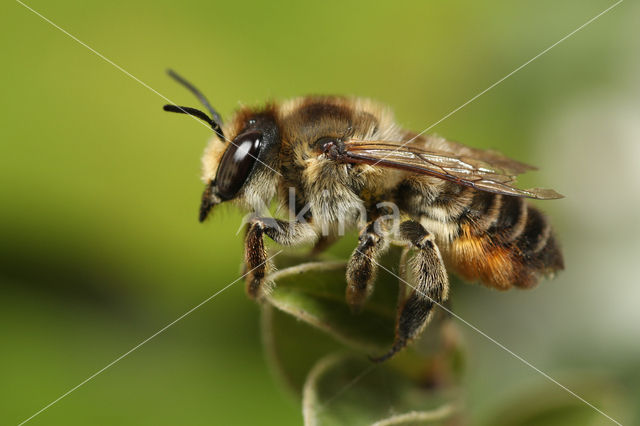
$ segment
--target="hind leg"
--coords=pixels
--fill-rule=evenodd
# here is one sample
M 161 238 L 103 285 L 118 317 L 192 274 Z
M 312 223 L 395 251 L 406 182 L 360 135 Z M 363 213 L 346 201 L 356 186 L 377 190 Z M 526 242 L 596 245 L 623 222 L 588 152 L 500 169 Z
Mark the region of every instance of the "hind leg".
M 386 360 L 402 349 L 423 330 L 430 318 L 432 309 L 434 304 L 440 304 L 447 299 L 449 286 L 447 273 L 438 248 L 435 243 L 433 235 L 426 230 L 421 224 L 415 221 L 405 221 L 400 226 L 400 235 L 401 239 L 409 242 L 417 251 L 411 262 L 411 268 L 415 282 L 408 284 L 411 288 L 407 297 L 403 300 L 399 300 L 399 304 L 396 325 L 395 338 L 392 348 L 385 354 L 372 360 L 376 362 L 381 362 Z

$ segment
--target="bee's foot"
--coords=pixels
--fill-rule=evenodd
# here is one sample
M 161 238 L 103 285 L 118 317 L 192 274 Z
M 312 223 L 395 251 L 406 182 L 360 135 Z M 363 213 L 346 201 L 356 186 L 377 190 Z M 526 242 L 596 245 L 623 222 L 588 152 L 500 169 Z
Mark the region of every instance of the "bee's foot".
M 377 357 L 369 356 L 370 361 L 377 363 L 381 363 L 386 361 L 392 357 L 406 346 L 406 342 L 398 341 L 392 347 L 389 351 L 382 355 Z

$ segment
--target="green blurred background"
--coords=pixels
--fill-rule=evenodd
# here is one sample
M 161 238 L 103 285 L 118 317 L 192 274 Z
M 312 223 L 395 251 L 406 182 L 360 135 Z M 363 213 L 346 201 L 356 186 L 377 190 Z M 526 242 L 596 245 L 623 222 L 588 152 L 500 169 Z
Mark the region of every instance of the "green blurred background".
M 2 66 L 0 232 L 0 425 L 19 423 L 239 276 L 243 244 L 236 233 L 241 213 L 221 207 L 204 226 L 196 222 L 200 194 L 199 157 L 212 132 L 188 119 L 161 112 L 164 100 L 14 1 L 0 5 Z M 567 270 L 534 290 L 499 293 L 477 286 L 459 285 L 452 289 L 452 310 L 563 384 L 594 378 L 607 385 L 606 413 L 624 423 L 639 422 L 633 407 L 639 396 L 640 315 L 637 264 L 640 247 L 640 167 L 640 48 L 638 3 L 626 1 L 434 128 L 433 132 L 477 147 L 498 149 L 513 157 L 540 166 L 541 171 L 523 178 L 523 185 L 552 186 L 568 198 L 542 205 L 552 216 L 565 251 Z M 194 82 L 227 118 L 238 105 L 313 93 L 350 94 L 374 98 L 393 106 L 400 123 L 419 132 L 608 7 L 612 1 L 415 1 L 375 5 L 370 2 L 303 2 L 119 1 L 105 2 L 29 0 L 27 4 L 165 96 L 181 104 L 197 106 L 192 96 L 163 73 L 170 66 Z M 239 282 L 32 420 L 31 424 L 125 424 L 299 424 L 302 419 L 297 401 L 277 386 L 262 357 L 257 306 L 246 298 Z M 541 389 L 552 400 L 566 392 L 485 338 L 460 323 L 468 348 L 467 399 L 471 423 L 482 423 L 526 387 Z M 350 236 L 333 250 L 346 257 L 355 239 Z

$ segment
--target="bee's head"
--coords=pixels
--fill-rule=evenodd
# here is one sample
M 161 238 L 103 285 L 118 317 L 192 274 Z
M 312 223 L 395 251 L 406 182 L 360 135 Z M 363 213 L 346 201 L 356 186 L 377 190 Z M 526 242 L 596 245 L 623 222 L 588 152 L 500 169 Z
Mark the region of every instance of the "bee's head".
M 258 205 L 267 203 L 273 195 L 274 185 L 271 179 L 276 172 L 270 164 L 274 147 L 279 140 L 279 134 L 272 109 L 258 111 L 244 110 L 236 116 L 231 127 L 226 127 L 227 136 L 223 130 L 223 124 L 220 116 L 201 93 L 192 85 L 174 72 L 169 70 L 170 75 L 196 95 L 211 114 L 210 118 L 205 112 L 192 108 L 174 105 L 164 105 L 165 111 L 187 114 L 198 118 L 209 124 L 216 135 L 207 146 L 203 159 L 203 180 L 206 185 L 202 198 L 199 214 L 199 221 L 204 221 L 214 206 L 225 201 L 240 199 L 248 206 L 258 210 Z

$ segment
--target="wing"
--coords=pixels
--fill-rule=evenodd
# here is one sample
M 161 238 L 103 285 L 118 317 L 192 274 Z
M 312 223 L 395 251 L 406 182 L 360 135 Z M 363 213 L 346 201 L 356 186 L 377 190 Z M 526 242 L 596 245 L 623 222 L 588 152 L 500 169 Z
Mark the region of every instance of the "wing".
M 564 197 L 554 190 L 540 188 L 520 189 L 515 186 L 516 175 L 535 168 L 508 158 L 494 151 L 483 151 L 445 140 L 437 140 L 435 144 L 411 143 L 405 145 L 401 142 L 385 141 L 353 141 L 345 141 L 345 161 L 352 163 L 366 164 L 405 170 L 416 173 L 428 175 L 484 191 L 507 195 L 537 199 L 556 199 Z

